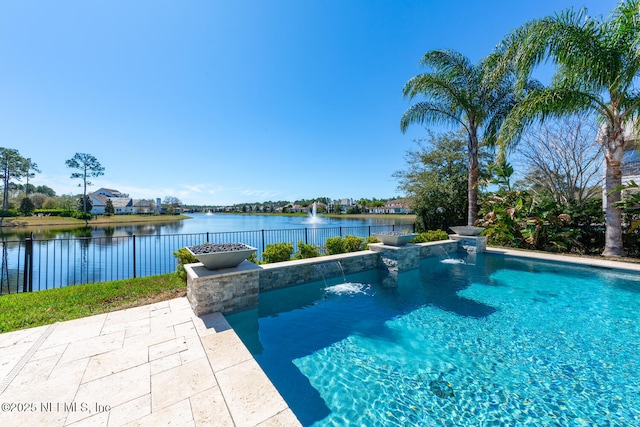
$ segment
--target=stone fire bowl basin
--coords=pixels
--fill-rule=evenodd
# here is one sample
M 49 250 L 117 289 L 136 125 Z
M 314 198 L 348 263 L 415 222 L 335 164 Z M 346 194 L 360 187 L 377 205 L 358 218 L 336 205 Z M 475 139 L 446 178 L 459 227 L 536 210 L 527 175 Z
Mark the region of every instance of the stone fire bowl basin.
M 208 269 L 213 270 L 236 267 L 258 249 L 247 245 L 239 243 L 233 243 L 231 244 L 205 244 L 188 247 L 185 248 L 192 254 Z
M 484 227 L 468 226 L 457 226 L 449 228 L 456 234 L 464 236 L 476 236 L 480 234 L 485 228 Z
M 382 233 L 375 233 L 372 235 L 385 245 L 394 246 L 401 246 L 407 244 L 418 235 L 413 233 L 391 232 L 384 232 Z

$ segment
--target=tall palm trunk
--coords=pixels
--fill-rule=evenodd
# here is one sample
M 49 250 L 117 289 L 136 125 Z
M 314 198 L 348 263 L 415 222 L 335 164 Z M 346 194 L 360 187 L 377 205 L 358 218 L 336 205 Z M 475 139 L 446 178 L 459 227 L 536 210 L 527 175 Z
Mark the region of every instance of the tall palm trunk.
M 622 257 L 625 256 L 622 240 L 622 223 L 621 210 L 614 205 L 621 200 L 621 191 L 613 191 L 622 185 L 622 170 L 621 166 L 623 154 L 624 141 L 622 127 L 618 125 L 612 134 L 606 133 L 604 142 L 605 156 L 605 184 L 606 200 L 605 217 L 606 221 L 605 242 L 605 246 L 602 256 Z
M 467 225 L 472 226 L 474 225 L 477 218 L 478 183 L 479 175 L 478 152 L 478 141 L 476 131 L 469 132 L 468 147 L 468 216 Z
M 604 212 L 606 228 L 603 256 L 621 257 L 625 255 L 622 245 L 622 215 L 619 208 L 615 204 L 621 200 L 620 191 L 613 191 L 622 185 L 622 156 L 624 152 L 624 127 L 619 114 L 615 114 L 613 122 L 604 126 L 601 143 L 604 149 L 605 167 L 605 194 L 607 205 Z

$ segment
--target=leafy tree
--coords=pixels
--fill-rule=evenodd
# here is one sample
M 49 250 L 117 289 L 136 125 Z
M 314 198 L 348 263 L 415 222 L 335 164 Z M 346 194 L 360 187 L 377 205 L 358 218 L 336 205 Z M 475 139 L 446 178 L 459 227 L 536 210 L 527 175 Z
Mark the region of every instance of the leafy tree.
M 43 194 L 37 193 L 28 196 L 33 203 L 36 210 L 37 209 L 42 209 L 43 205 L 47 199 L 47 196 Z
M 182 203 L 179 198 L 178 198 L 174 196 L 166 196 L 163 201 L 163 205 L 167 206 L 166 207 L 166 212 L 169 214 L 173 214 L 177 208 L 179 208 L 182 204 Z M 244 204 L 242 208 L 244 213 L 246 207 Z
M 585 8 L 578 11 L 570 9 L 552 16 L 530 21 L 507 36 L 501 49 L 518 71 L 518 88 L 523 86 L 523 81 L 529 76 L 536 65 L 549 59 L 557 66 L 550 86 L 530 91 L 508 117 L 500 133 L 500 144 L 505 148 L 513 136 L 536 120 L 544 121 L 550 118 L 584 112 L 594 112 L 601 121 L 599 140 L 603 147 L 606 169 L 605 180 L 606 194 L 606 235 L 603 256 L 624 256 L 621 221 L 621 212 L 617 204 L 620 200 L 621 168 L 624 147 L 629 140 L 628 131 L 640 111 L 640 93 L 636 85 L 640 64 L 638 49 L 640 30 L 639 0 L 623 0 L 607 19 L 587 16 Z
M 32 214 L 35 210 L 35 206 L 32 200 L 28 197 L 24 197 L 21 202 L 19 210 L 24 216 L 28 216 Z
M 473 225 L 477 217 L 478 184 L 479 174 L 478 151 L 480 142 L 490 145 L 495 142 L 502 122 L 517 100 L 514 94 L 514 74 L 509 67 L 500 67 L 503 63 L 499 54 L 492 54 L 474 65 L 461 53 L 451 50 L 432 50 L 423 56 L 421 64 L 430 68 L 429 72 L 417 75 L 410 79 L 404 87 L 404 95 L 411 100 L 420 95 L 426 99 L 413 105 L 401 117 L 401 129 L 404 133 L 410 124 L 442 124 L 455 126 L 464 130 L 467 138 L 467 164 L 468 174 L 467 191 L 468 195 L 467 224 Z M 528 89 L 540 86 L 537 82 L 529 82 L 524 87 Z
M 89 196 L 80 196 L 77 201 L 77 210 L 81 211 L 83 213 L 83 217 L 87 217 L 85 216 L 92 210 L 93 206 L 93 205 Z
M 40 193 L 50 197 L 54 197 L 56 196 L 56 192 L 51 188 L 45 185 L 40 185 L 35 188 L 34 192 L 36 193 Z
M 39 173 L 42 171 L 38 168 L 37 164 L 32 161 L 30 157 L 25 159 L 26 165 L 26 170 L 25 174 L 26 180 L 26 184 L 25 191 L 27 196 L 29 193 L 29 179 L 35 177 L 35 172 Z
M 518 155 L 528 167 L 524 182 L 526 187 L 538 194 L 549 195 L 558 203 L 565 205 L 576 203 L 580 206 L 590 198 L 601 194 L 601 178 L 602 146 L 596 141 L 597 127 L 592 115 L 570 115 L 557 120 L 539 124 L 524 134 L 517 150 Z
M 96 177 L 104 175 L 104 169 L 96 158 L 92 155 L 84 153 L 76 153 L 72 158 L 66 161 L 67 167 L 79 170 L 81 172 L 76 172 L 72 173 L 71 178 L 74 179 L 80 178 L 84 182 L 78 186 L 83 186 L 82 209 L 84 216 L 91 210 L 91 208 L 87 209 L 87 201 L 90 201 L 87 196 L 87 186 L 93 185 L 88 179 L 91 177 Z
M 3 187 L 4 191 L 3 196 L 2 210 L 7 211 L 9 208 L 9 195 L 11 179 L 14 178 L 19 180 L 28 173 L 28 164 L 26 159 L 20 155 L 18 150 L 8 148 L 0 147 L 0 170 L 2 171 L 3 183 Z
M 436 135 L 430 132 L 428 140 L 416 141 L 418 149 L 408 151 L 406 156 L 407 168 L 393 174 L 399 181 L 398 189 L 406 194 L 410 200 L 410 204 L 416 215 L 416 226 L 418 231 L 442 228 L 446 230 L 449 225 L 457 225 L 465 223 L 468 190 L 467 185 L 466 142 L 463 134 L 450 133 Z M 485 168 L 489 158 L 485 151 L 480 150 L 480 162 Z
M 115 209 L 111 200 L 112 199 L 107 199 L 106 203 L 105 204 L 104 212 L 106 216 L 110 216 L 115 214 Z

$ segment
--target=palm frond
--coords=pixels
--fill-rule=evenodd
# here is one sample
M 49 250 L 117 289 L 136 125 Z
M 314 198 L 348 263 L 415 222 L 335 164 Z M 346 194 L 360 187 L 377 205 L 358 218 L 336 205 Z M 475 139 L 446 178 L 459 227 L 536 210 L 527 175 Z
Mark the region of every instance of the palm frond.
M 402 116 L 400 124 L 401 130 L 404 134 L 410 124 L 422 124 L 420 125 L 431 124 L 460 125 L 464 126 L 464 120 L 458 115 L 457 115 L 455 110 L 451 110 L 448 105 L 443 105 L 430 102 L 418 102 L 408 108 Z

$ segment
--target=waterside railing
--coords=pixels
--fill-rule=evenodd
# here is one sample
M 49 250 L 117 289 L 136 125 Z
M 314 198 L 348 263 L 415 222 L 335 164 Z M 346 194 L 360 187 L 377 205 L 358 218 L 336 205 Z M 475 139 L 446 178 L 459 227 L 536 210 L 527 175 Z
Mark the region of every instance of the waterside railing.
M 296 250 L 299 242 L 316 245 L 322 249 L 327 238 L 340 236 L 353 235 L 365 238 L 377 232 L 403 230 L 414 231 L 414 224 L 326 227 L 244 231 L 162 235 L 160 234 L 65 238 L 59 239 L 36 239 L 32 236 L 25 239 L 2 239 L 0 243 L 2 252 L 0 268 L 0 295 L 57 288 L 73 285 L 126 279 L 170 273 L 175 270 L 176 262 L 173 253 L 180 248 L 205 243 L 243 243 L 257 248 L 257 253 L 259 260 L 267 245 L 282 242 L 291 242 Z

